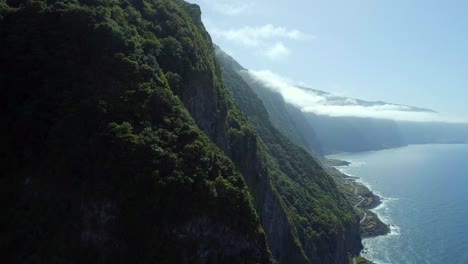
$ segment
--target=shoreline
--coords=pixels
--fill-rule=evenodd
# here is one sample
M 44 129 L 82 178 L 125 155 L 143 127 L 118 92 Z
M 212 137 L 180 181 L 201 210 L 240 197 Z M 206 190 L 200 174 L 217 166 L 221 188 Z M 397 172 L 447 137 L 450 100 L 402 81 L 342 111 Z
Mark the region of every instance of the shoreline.
M 440 260 L 454 259 L 450 263 L 462 263 L 464 250 L 458 247 L 459 243 L 446 242 L 443 249 L 432 243 L 430 239 L 449 241 L 448 231 L 454 231 L 450 239 L 463 228 L 455 231 L 452 226 L 462 226 L 467 223 L 462 218 L 454 217 L 464 205 L 457 198 L 464 196 L 463 183 L 467 178 L 462 173 L 467 170 L 463 158 L 467 156 L 468 144 L 425 144 L 406 147 L 400 150 L 384 150 L 380 153 L 352 153 L 348 155 L 334 155 L 329 158 L 351 161 L 351 165 L 332 168 L 340 171 L 348 176 L 337 181 L 343 183 L 345 179 L 351 177 L 371 190 L 381 197 L 381 204 L 372 209 L 390 228 L 390 233 L 384 236 L 372 237 L 361 236 L 364 248 L 359 255 L 376 263 L 404 263 L 408 261 L 418 263 L 425 259 Z M 439 197 L 435 197 L 431 194 L 426 196 L 428 189 L 440 191 L 440 196 L 447 200 L 442 201 Z M 439 222 L 441 215 L 447 217 L 445 222 Z M 406 157 L 417 157 L 416 163 Z M 455 206 L 449 207 L 444 205 L 453 202 Z M 437 228 L 438 232 L 433 233 L 433 228 Z M 449 184 L 457 181 L 461 184 Z M 444 182 L 444 186 L 439 185 Z
M 376 237 L 389 235 L 391 231 L 390 225 L 382 221 L 379 215 L 371 210 L 376 208 L 382 204 L 385 199 L 374 193 L 371 189 L 361 182 L 358 181 L 362 178 L 346 174 L 339 169 L 340 167 L 345 168 L 351 164 L 351 162 L 339 160 L 331 157 L 331 162 L 328 162 L 329 158 L 325 158 L 325 164 L 327 169 L 335 180 L 339 189 L 341 189 L 354 208 L 356 215 L 359 216 L 360 234 L 362 240 Z M 363 248 L 361 252 L 365 254 L 367 248 Z
M 376 194 L 366 186 L 358 181 L 361 178 L 348 175 L 342 172 L 338 168 L 334 168 L 337 175 L 346 181 L 348 186 L 354 189 L 351 195 L 353 198 L 349 199 L 350 201 L 360 199 L 359 202 L 355 203 L 353 207 L 360 216 L 361 238 L 361 239 L 388 235 L 390 232 L 390 226 L 382 221 L 379 215 L 371 210 L 377 208 L 385 198 L 383 198 Z M 350 195 L 350 193 L 345 191 L 345 194 Z

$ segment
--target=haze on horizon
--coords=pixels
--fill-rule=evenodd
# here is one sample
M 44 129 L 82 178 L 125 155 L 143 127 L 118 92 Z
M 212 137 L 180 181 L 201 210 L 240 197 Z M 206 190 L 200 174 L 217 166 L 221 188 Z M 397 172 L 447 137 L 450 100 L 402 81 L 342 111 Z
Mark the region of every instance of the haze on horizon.
M 203 21 L 214 42 L 255 74 L 268 73 L 280 80 L 286 80 L 290 83 L 328 92 L 336 95 L 372 101 L 382 101 L 431 109 L 441 112 L 436 115 L 400 115 L 400 119 L 414 121 L 466 122 L 468 118 L 468 90 L 466 86 L 468 79 L 466 72 L 468 68 L 468 18 L 465 13 L 468 8 L 468 1 L 406 1 L 402 0 L 390 1 L 363 0 L 358 2 L 350 1 L 308 1 L 302 0 L 293 2 L 257 0 L 243 0 L 237 1 L 191 0 L 201 6 Z M 374 116 L 370 114 L 377 109 L 337 108 L 328 108 L 299 105 L 303 110 L 338 116 L 344 113 L 355 116 L 393 119 L 395 115 L 390 111 Z

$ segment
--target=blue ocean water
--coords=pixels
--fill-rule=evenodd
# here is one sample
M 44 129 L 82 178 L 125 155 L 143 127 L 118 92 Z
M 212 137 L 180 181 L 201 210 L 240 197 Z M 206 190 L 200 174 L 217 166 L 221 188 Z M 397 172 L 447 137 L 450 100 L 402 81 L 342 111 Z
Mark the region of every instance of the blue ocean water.
M 353 162 L 350 166 L 340 168 L 343 172 L 357 177 L 375 193 L 384 198 L 383 203 L 374 210 L 385 223 L 392 225 L 390 235 L 375 238 L 363 239 L 365 256 L 379 264 L 389 263 L 396 264 L 468 264 L 468 145 L 413 145 L 407 147 L 378 151 L 333 155 L 334 158 Z

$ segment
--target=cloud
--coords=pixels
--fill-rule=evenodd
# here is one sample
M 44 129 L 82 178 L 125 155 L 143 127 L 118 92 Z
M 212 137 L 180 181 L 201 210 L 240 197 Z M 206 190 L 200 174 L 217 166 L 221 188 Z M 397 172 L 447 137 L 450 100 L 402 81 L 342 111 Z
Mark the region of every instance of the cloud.
M 260 54 L 272 60 L 276 60 L 285 57 L 291 53 L 290 49 L 287 46 L 286 42 L 295 41 L 300 41 L 314 39 L 315 37 L 296 29 L 289 29 L 285 27 L 275 26 L 271 24 L 267 24 L 262 26 L 246 26 L 238 28 L 225 29 L 221 29 L 210 23 L 207 24 L 211 35 L 216 39 L 221 39 L 238 45 L 244 48 L 252 50 L 257 54 Z
M 355 117 L 366 118 L 387 119 L 399 121 L 426 122 L 463 123 L 468 123 L 468 119 L 461 118 L 402 105 L 391 104 L 382 102 L 359 102 L 354 99 L 337 96 L 313 90 L 305 90 L 291 84 L 292 82 L 280 76 L 269 71 L 249 71 L 250 76 L 256 81 L 273 90 L 281 94 L 286 102 L 293 104 L 304 112 L 310 112 L 319 115 L 337 117 Z
M 279 42 L 277 43 L 266 51 L 265 54 L 267 57 L 273 60 L 276 60 L 281 58 L 290 54 L 290 50 L 281 42 Z
M 284 27 L 278 27 L 271 24 L 265 24 L 267 25 L 255 27 L 247 26 L 235 29 L 221 30 L 217 29 L 213 29 L 212 33 L 217 36 L 223 38 L 227 40 L 233 41 L 245 46 L 250 47 L 256 47 L 263 46 L 267 40 L 272 40 L 279 39 L 300 40 L 309 39 L 314 37 L 306 34 L 296 29 L 288 29 Z
M 391 105 L 366 106 L 358 105 L 328 105 L 317 105 L 304 107 L 300 110 L 304 112 L 311 112 L 320 115 L 339 117 L 357 117 L 366 118 L 387 119 L 401 121 L 424 122 L 436 122 L 459 123 L 466 123 L 468 120 L 432 112 L 414 111 L 409 111 L 403 107 Z

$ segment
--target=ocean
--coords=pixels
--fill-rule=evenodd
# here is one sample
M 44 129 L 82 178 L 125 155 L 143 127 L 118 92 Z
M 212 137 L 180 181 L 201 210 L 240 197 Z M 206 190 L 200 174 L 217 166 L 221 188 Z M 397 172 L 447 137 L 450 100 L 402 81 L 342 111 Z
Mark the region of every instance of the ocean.
M 378 264 L 468 264 L 468 145 L 412 145 L 406 147 L 376 151 L 334 155 L 333 158 L 350 161 L 351 165 L 339 168 L 342 172 L 359 178 L 361 182 L 383 198 L 381 205 L 372 210 L 386 223 L 392 226 L 390 235 L 373 238 L 364 239 L 364 256 Z

